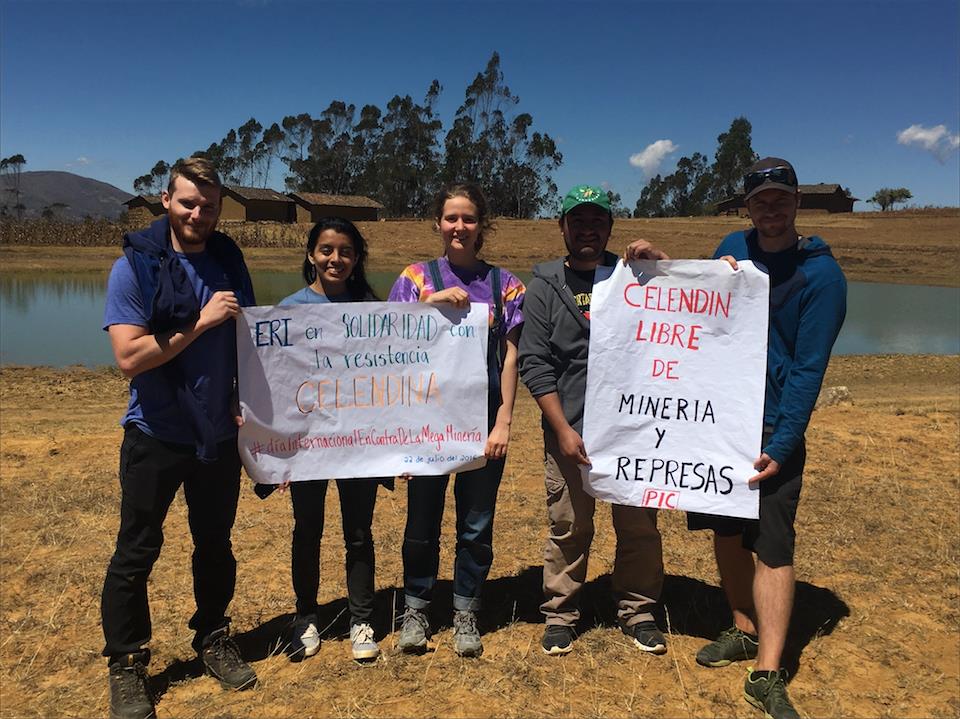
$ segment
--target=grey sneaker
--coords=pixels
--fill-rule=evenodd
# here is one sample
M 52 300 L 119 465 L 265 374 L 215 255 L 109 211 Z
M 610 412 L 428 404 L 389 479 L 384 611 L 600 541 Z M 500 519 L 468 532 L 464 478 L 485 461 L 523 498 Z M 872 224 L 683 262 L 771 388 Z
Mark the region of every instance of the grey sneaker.
M 786 688 L 787 672 L 782 669 L 777 672 L 759 672 L 749 669 L 744 687 L 744 697 L 748 703 L 764 712 L 765 719 L 800 719 L 799 715 L 788 698 Z
M 476 622 L 476 614 L 471 611 L 456 611 L 453 620 L 453 633 L 454 649 L 457 655 L 464 657 L 479 657 L 483 652 L 483 648 Z
M 149 656 L 145 651 L 119 657 L 109 664 L 110 709 L 110 719 L 155 719 L 156 715 L 153 699 L 149 688 L 147 674 L 145 666 Z
M 425 652 L 427 648 L 427 641 L 430 635 L 429 621 L 424 611 L 407 606 L 403 615 L 400 633 L 397 645 L 402 652 L 416 654 Z
M 574 631 L 572 627 L 564 625 L 547 625 L 542 638 L 541 645 L 543 652 L 549 655 L 562 655 L 571 652 L 574 636 Z
M 756 658 L 758 650 L 758 639 L 756 635 L 751 635 L 734 626 L 723 631 L 716 640 L 702 647 L 696 654 L 696 660 L 698 664 L 708 667 L 724 667 L 735 661 L 749 660 Z
M 314 656 L 319 650 L 321 642 L 317 627 L 318 621 L 316 615 L 297 616 L 291 626 L 288 654 L 291 661 L 298 662 L 308 657 Z
M 371 661 L 376 660 L 380 653 L 380 649 L 375 639 L 375 634 L 372 626 L 368 623 L 359 623 L 351 626 L 350 631 L 350 637 L 352 648 L 352 655 L 355 660 L 360 661 Z
M 630 626 L 621 625 L 622 632 L 632 638 L 635 645 L 643 651 L 658 655 L 666 654 L 667 649 L 666 640 L 663 634 L 659 629 L 654 621 L 643 621 Z
M 228 628 L 224 627 L 213 632 L 205 638 L 204 645 L 200 654 L 206 673 L 218 680 L 224 689 L 244 690 L 252 688 L 257 683 L 257 677 L 253 669 L 242 659 L 239 648 L 228 634 Z

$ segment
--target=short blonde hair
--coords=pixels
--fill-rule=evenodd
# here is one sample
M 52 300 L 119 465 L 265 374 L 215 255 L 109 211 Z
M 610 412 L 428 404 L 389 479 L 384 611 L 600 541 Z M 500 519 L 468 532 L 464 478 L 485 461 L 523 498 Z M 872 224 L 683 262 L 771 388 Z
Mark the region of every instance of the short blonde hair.
M 190 157 L 190 158 L 178 160 L 171 169 L 167 190 L 169 194 L 173 194 L 176 177 L 183 177 L 198 186 L 208 186 L 215 187 L 218 191 L 222 190 L 222 182 L 214 164 L 209 159 L 198 157 Z

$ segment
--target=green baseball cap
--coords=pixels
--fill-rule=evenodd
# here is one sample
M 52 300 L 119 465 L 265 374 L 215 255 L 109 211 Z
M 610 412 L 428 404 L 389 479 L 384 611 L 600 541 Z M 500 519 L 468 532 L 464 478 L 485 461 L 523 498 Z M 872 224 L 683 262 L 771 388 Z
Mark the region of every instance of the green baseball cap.
M 585 185 L 577 185 L 568 192 L 563 199 L 561 216 L 579 205 L 586 203 L 597 205 L 607 212 L 611 212 L 609 197 L 606 191 L 597 186 Z

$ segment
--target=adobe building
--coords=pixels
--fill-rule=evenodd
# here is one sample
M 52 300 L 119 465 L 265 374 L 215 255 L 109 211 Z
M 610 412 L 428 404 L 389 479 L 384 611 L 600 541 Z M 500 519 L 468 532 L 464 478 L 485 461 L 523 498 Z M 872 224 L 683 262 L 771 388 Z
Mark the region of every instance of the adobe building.
M 368 197 L 351 195 L 334 195 L 304 192 L 289 193 L 289 197 L 295 202 L 296 212 L 296 223 L 308 223 L 317 222 L 320 218 L 328 216 L 335 216 L 354 221 L 377 221 L 383 208 L 382 204 Z
M 224 185 L 222 193 L 222 207 L 220 219 L 230 221 L 272 221 L 286 223 L 293 222 L 296 216 L 294 201 L 289 197 L 270 189 L 247 187 L 232 185 Z
M 139 225 L 149 224 L 162 215 L 166 214 L 159 195 L 137 195 L 123 203 L 127 208 L 127 216 L 129 222 Z
M 804 213 L 827 213 L 852 212 L 854 203 L 860 199 L 853 197 L 850 191 L 837 184 L 817 183 L 819 184 L 799 184 L 799 190 L 802 196 L 799 212 Z M 743 193 L 739 193 L 716 204 L 717 214 L 736 215 L 747 215 L 743 199 Z

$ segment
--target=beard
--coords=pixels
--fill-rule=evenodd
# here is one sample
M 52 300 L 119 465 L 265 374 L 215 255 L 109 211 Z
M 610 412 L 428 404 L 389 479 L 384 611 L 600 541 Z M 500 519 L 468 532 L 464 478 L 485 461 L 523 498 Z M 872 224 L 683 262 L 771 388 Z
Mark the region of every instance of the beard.
M 200 224 L 178 221 L 172 218 L 171 221 L 171 228 L 175 235 L 181 246 L 191 246 L 204 245 L 213 233 L 216 223 L 214 222 Z

